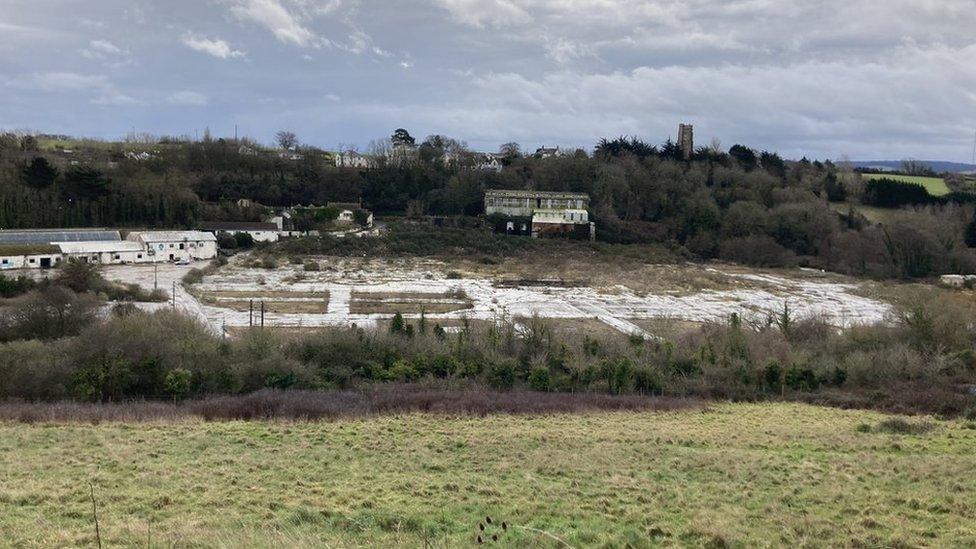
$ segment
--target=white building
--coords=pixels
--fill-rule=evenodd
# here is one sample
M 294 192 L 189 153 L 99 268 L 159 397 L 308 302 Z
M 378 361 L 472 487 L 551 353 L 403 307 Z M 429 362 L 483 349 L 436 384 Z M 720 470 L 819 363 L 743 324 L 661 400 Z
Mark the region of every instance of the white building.
M 212 233 L 216 236 L 220 233 L 225 233 L 233 235 L 240 233 L 245 233 L 250 235 L 255 242 L 278 242 L 280 235 L 280 227 L 275 221 L 268 222 L 207 222 L 200 225 L 200 230 Z
M 211 259 L 217 256 L 217 249 L 216 236 L 210 232 L 191 230 L 187 231 L 138 231 L 129 233 L 126 238 L 127 240 L 140 243 L 145 247 L 147 255 L 151 257 L 153 262 L 160 262 L 186 260 L 202 260 Z
M 90 263 L 109 264 L 142 263 L 153 261 L 142 243 L 125 240 L 121 241 L 64 242 L 54 243 L 60 250 L 62 257 L 66 260 L 72 259 Z
M 486 171 L 492 171 L 499 172 L 503 171 L 504 166 L 501 155 L 490 153 L 486 153 L 481 156 L 480 161 L 476 166 L 476 169 Z
M 500 214 L 512 217 L 532 217 L 536 210 L 585 210 L 589 204 L 589 196 L 584 193 L 554 192 L 518 190 L 490 190 L 485 192 L 485 206 L 487 215 Z
M 335 153 L 335 163 L 336 167 L 345 168 L 351 168 L 366 169 L 372 167 L 372 162 L 370 158 L 355 151 L 348 151 L 344 152 Z
M 57 247 L 49 246 L 33 246 L 30 248 L 19 248 L 8 246 L 0 246 L 0 270 L 36 268 L 50 268 L 56 266 L 62 259 Z

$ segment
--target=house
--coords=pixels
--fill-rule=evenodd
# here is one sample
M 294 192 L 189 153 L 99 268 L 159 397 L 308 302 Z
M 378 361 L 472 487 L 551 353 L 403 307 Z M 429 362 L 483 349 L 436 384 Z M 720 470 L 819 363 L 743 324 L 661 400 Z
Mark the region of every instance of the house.
M 326 208 L 333 208 L 339 211 L 336 223 L 343 225 L 350 225 L 356 223 L 356 212 L 364 212 L 364 227 L 372 227 L 373 223 L 373 215 L 370 211 L 363 209 L 360 202 L 328 202 Z
M 293 151 L 282 151 L 277 154 L 280 159 L 292 161 L 299 161 L 304 160 L 305 156 L 303 154 Z
M 127 235 L 126 240 L 137 242 L 143 245 L 148 256 L 154 261 L 202 260 L 215 258 L 217 254 L 217 247 L 216 236 L 211 232 L 189 230 L 181 231 L 139 231 L 131 232 Z
M 590 238 L 594 236 L 595 226 L 589 222 L 587 209 L 590 197 L 584 193 L 555 192 L 516 190 L 488 190 L 485 195 L 485 210 L 487 215 L 501 215 L 514 218 L 531 218 L 532 237 L 549 236 L 577 231 L 584 226 L 589 226 Z M 515 226 L 514 220 L 510 225 Z
M 399 142 L 394 144 L 387 153 L 386 158 L 388 163 L 393 166 L 405 166 L 417 163 L 419 160 L 419 149 L 415 144 L 406 142 Z
M 502 159 L 505 158 L 501 155 L 492 153 L 485 153 L 480 156 L 480 162 L 475 167 L 476 169 L 484 171 L 491 171 L 500 172 L 503 170 L 504 166 Z
M 209 232 L 215 235 L 222 233 L 227 233 L 233 235 L 240 233 L 245 233 L 250 235 L 255 242 L 277 242 L 279 238 L 279 226 L 273 222 L 241 222 L 234 221 L 230 222 L 204 222 L 199 225 L 199 230 Z
M 553 148 L 541 147 L 536 150 L 535 157 L 543 159 L 565 155 L 558 146 Z
M 335 153 L 335 167 L 348 168 L 367 169 L 372 167 L 373 163 L 370 157 L 368 157 L 352 150 L 344 152 Z

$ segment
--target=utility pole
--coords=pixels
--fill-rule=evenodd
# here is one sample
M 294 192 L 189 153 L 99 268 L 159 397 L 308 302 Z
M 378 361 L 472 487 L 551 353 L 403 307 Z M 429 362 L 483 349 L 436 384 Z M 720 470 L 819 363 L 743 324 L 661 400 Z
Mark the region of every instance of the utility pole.
M 158 290 L 158 264 L 155 260 L 153 263 L 154 271 L 154 290 Z
M 254 306 L 253 299 L 252 299 L 250 300 L 249 301 L 249 327 L 253 327 L 253 318 Z
M 261 310 L 260 325 L 263 329 L 264 326 L 265 310 L 265 302 L 263 299 L 261 302 Z
M 176 307 L 176 282 L 175 279 L 172 283 L 172 306 L 174 310 Z

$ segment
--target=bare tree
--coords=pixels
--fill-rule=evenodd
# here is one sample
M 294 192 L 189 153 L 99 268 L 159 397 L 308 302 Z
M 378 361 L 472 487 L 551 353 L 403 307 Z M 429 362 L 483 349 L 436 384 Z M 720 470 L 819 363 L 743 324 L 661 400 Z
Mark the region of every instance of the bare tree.
M 292 150 L 298 146 L 298 138 L 294 132 L 282 130 L 277 132 L 275 136 L 276 141 L 281 148 L 287 150 Z

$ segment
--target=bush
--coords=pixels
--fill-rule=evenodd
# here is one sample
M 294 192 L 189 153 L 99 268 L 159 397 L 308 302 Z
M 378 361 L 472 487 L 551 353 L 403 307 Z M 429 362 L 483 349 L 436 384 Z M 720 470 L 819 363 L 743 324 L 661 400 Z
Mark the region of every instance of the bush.
M 529 373 L 527 381 L 531 388 L 536 391 L 547 392 L 551 390 L 552 382 L 549 370 L 547 367 L 536 367 Z
M 320 271 L 321 268 L 318 262 L 312 261 L 306 261 L 303 266 L 303 270 L 307 272 L 315 272 Z
M 513 362 L 505 361 L 493 365 L 489 371 L 489 385 L 496 389 L 510 389 L 514 386 L 516 378 L 516 366 Z

